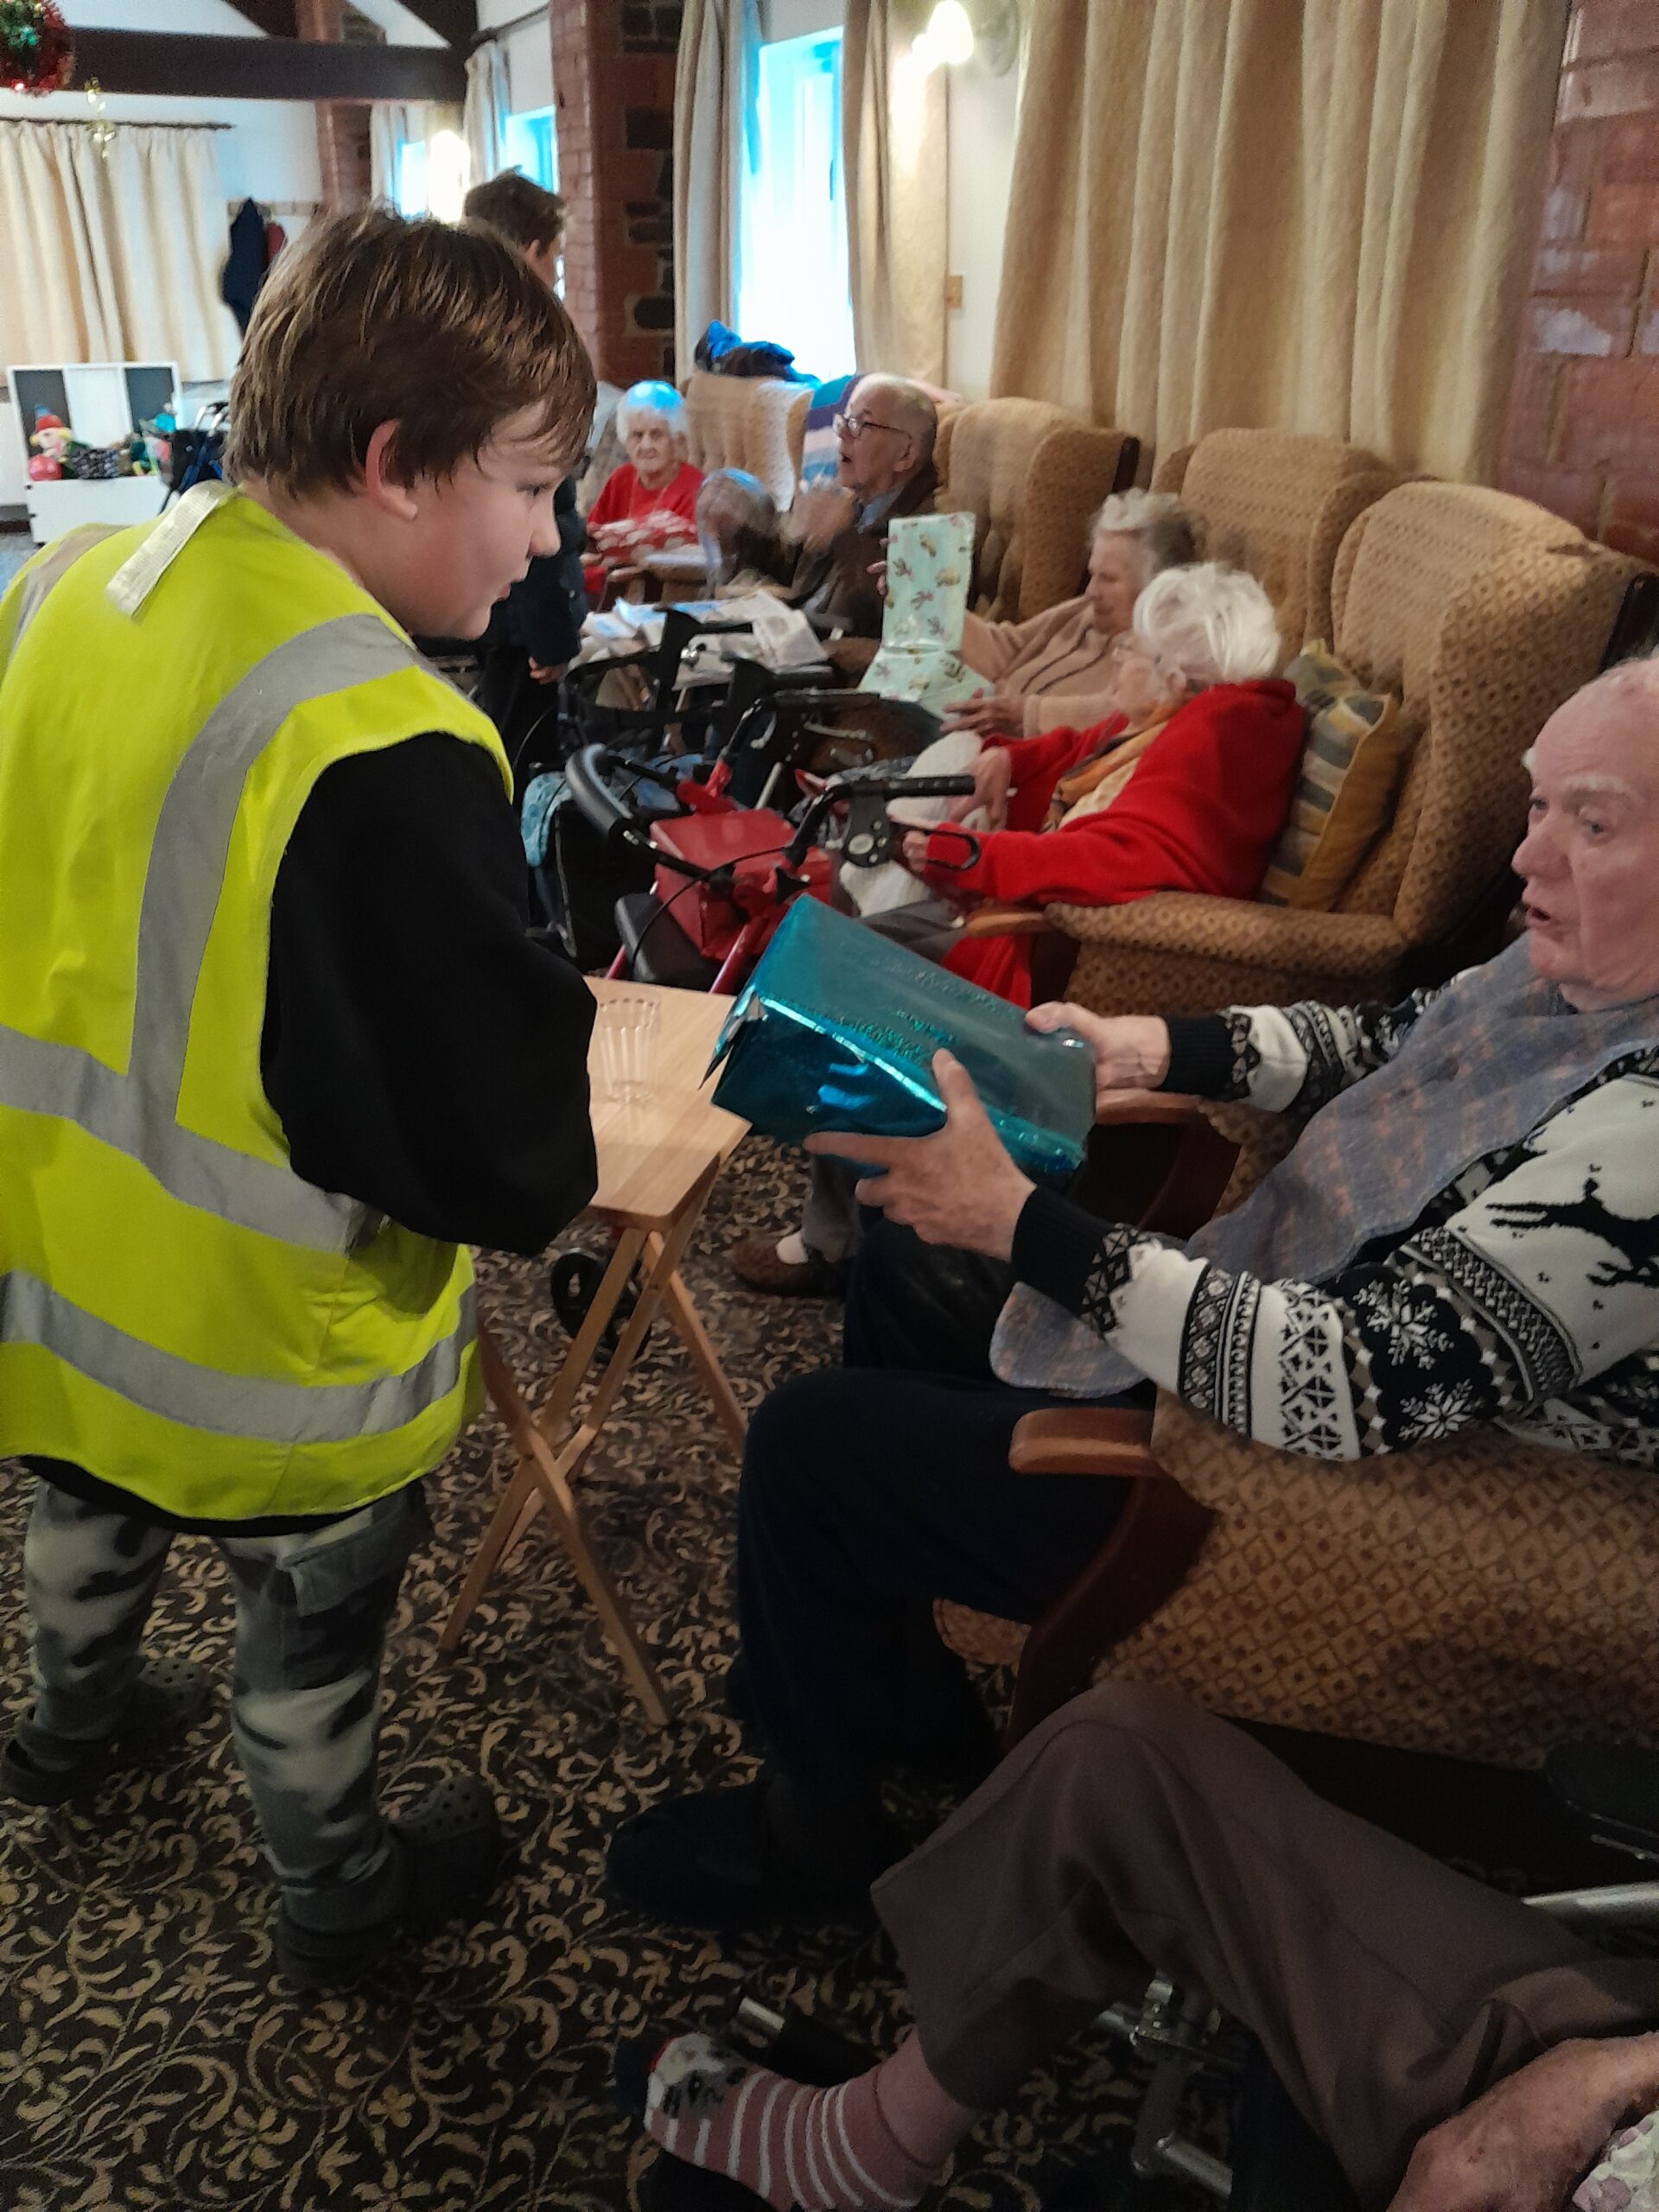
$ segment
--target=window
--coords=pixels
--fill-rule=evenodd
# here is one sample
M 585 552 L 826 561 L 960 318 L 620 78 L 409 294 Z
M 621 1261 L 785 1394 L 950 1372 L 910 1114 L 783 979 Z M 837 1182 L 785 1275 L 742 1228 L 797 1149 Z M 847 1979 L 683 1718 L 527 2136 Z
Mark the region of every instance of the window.
M 410 140 L 403 143 L 397 150 L 396 200 L 398 212 L 409 219 L 424 216 L 427 211 L 426 182 L 426 147 L 423 140 Z
M 506 166 L 519 169 L 526 177 L 550 192 L 557 188 L 557 151 L 554 108 L 550 106 L 508 117 L 505 124 Z
M 429 214 L 445 221 L 458 221 L 469 179 L 470 157 L 463 139 L 454 130 L 440 130 L 432 139 L 408 138 L 397 149 L 396 200 L 398 212 L 410 219 Z
M 744 191 L 737 294 L 740 334 L 746 340 L 772 339 L 793 351 L 798 368 L 822 379 L 849 372 L 855 364 L 841 142 L 841 34 L 838 30 L 766 43 L 760 48 L 754 130 Z

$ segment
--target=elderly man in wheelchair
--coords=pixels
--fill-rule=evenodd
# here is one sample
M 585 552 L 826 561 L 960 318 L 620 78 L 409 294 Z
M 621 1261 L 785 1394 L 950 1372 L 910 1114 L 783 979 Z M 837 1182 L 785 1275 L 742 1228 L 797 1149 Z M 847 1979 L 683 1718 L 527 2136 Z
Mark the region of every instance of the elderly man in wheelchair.
M 1014 1286 L 996 1331 L 995 1382 L 866 1369 L 799 1378 L 773 1395 L 753 1427 L 740 1497 L 738 1581 L 747 1701 L 770 1753 L 757 1783 L 659 1804 L 618 1831 L 610 1869 L 622 1891 L 662 1916 L 718 1927 L 837 1916 L 870 1884 L 908 1977 L 917 2031 L 891 2059 L 828 2094 L 798 2088 L 696 2037 L 671 2039 L 640 2075 L 645 2123 L 665 2148 L 779 2205 L 898 2207 L 917 2202 L 957 2139 L 1046 2054 L 1159 1968 L 1196 1995 L 1163 2012 L 1173 2053 L 1213 2005 L 1252 2028 L 1298 2114 L 1335 2155 L 1354 2200 L 1405 2212 L 1649 2212 L 1659 2186 L 1659 1963 L 1611 1957 L 1565 1918 L 1508 1900 L 1312 1796 L 1255 1743 L 1160 1690 L 1097 1686 L 1027 1737 L 926 1846 L 902 1862 L 878 1791 L 888 1764 L 962 1728 L 966 1683 L 921 1620 L 937 1596 L 1031 1620 L 1109 1529 L 1123 1484 L 1008 1474 L 1012 1430 L 1033 1404 L 1116 1403 L 1150 1378 L 1226 1427 L 1319 1459 L 1389 1453 L 1482 1421 L 1538 1442 L 1659 1468 L 1659 665 L 1643 662 L 1599 677 L 1552 716 L 1532 753 L 1529 828 L 1518 853 L 1526 934 L 1493 961 L 1395 1008 L 1255 1007 L 1183 1022 L 1039 1009 L 1032 1023 L 1077 1027 L 1095 1046 L 1100 1102 L 1145 1086 L 1249 1100 L 1305 1117 L 1300 1142 L 1247 1201 L 1181 1246 L 1033 1191 L 1001 1147 L 960 1068 L 940 1066 L 948 1121 L 931 1139 L 841 1142 L 870 1169 L 860 1196 L 926 1240 L 1003 1262 Z M 1568 1773 L 1607 1838 L 1659 1857 L 1659 1761 L 1621 1771 L 1622 1806 Z

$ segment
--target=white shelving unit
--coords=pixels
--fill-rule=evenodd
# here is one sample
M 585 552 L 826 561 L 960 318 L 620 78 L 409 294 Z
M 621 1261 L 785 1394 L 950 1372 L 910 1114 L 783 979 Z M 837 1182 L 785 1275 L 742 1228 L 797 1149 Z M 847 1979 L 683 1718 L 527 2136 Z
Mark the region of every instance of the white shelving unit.
M 15 419 L 27 462 L 37 407 L 45 407 L 65 421 L 78 441 L 89 445 L 117 444 L 130 437 L 139 423 L 168 410 L 179 420 L 182 407 L 181 387 L 176 363 L 14 364 L 7 370 Z M 96 480 L 68 479 L 27 483 L 26 499 L 32 539 L 42 544 L 78 525 L 88 522 L 121 525 L 148 520 L 160 512 L 166 493 L 165 482 L 155 475 Z

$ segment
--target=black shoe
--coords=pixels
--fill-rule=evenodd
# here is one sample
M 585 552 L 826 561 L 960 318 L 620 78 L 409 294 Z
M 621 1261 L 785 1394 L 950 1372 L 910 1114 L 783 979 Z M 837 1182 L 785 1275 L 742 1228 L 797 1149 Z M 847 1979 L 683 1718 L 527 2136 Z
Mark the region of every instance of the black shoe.
M 173 1656 L 147 1660 L 120 1720 L 107 1735 L 82 1748 L 72 1764 L 47 1766 L 26 1751 L 14 1734 L 0 1751 L 0 1794 L 30 1806 L 53 1806 L 91 1797 L 109 1774 L 173 1746 L 207 1711 L 212 1700 L 210 1677 L 192 1662 Z
M 661 2151 L 640 2179 L 638 2189 L 639 2212 L 767 2212 L 767 2201 L 725 2175 L 691 2165 Z
M 893 1756 L 919 1777 L 953 1786 L 966 1794 L 979 1785 L 998 1763 L 1001 1753 L 995 1727 L 977 1694 L 964 1681 L 960 1700 L 940 1702 L 932 1712 L 908 1713 Z M 741 1649 L 729 1664 L 721 1686 L 720 1699 L 728 1717 L 739 1725 L 747 1740 L 758 1749 L 765 1745 L 747 1657 Z
M 902 1838 L 884 1815 L 871 1823 L 867 1841 L 849 1850 L 806 1862 L 784 1850 L 766 1815 L 766 1800 L 774 1784 L 764 1777 L 738 1788 L 692 1793 L 655 1806 L 624 1822 L 613 1838 L 607 1859 L 611 1883 L 626 1901 L 663 1921 L 721 1930 L 791 1924 L 814 1926 L 870 1917 L 869 1885 L 906 1851 Z
M 344 1986 L 376 1965 L 400 1941 L 417 1945 L 448 1923 L 475 1917 L 507 1867 L 508 1853 L 493 1800 L 480 1777 L 461 1772 L 441 1780 L 404 1815 L 389 1822 L 394 1867 L 389 1910 L 381 1884 L 375 1884 L 379 1909 L 372 1920 L 361 1927 L 321 1931 L 297 1923 L 283 1904 L 276 1915 L 274 1942 L 277 1967 L 289 1982 L 304 1989 Z

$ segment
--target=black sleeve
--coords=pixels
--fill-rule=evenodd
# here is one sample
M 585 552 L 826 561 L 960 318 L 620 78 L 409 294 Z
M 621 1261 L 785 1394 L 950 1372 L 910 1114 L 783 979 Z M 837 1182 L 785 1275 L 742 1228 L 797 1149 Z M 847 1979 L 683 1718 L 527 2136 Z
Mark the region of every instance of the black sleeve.
M 1160 1088 L 1171 1092 L 1217 1100 L 1236 1095 L 1235 1078 L 1236 1044 L 1230 1024 L 1217 1014 L 1195 1017 L 1166 1017 L 1170 1040 L 1170 1065 Z
M 1085 1288 L 1097 1259 L 1105 1224 L 1053 1190 L 1037 1185 L 1029 1193 L 1016 1224 L 1011 1253 L 1014 1280 L 1041 1293 L 1074 1315 L 1081 1315 Z
M 563 666 L 574 658 L 581 643 L 581 627 L 586 604 L 578 555 L 562 551 L 557 555 L 534 558 L 524 578 L 513 586 L 508 602 L 512 638 L 533 659 L 547 666 Z
M 595 1004 L 581 974 L 558 953 L 527 936 L 526 868 L 516 824 L 494 764 L 477 746 L 433 733 L 334 765 L 319 779 L 297 821 L 278 874 L 273 903 L 262 1069 L 267 1096 L 283 1123 L 296 1171 L 316 1185 L 345 1193 L 434 1238 L 537 1254 L 592 1198 L 596 1175 L 585 1060 Z

